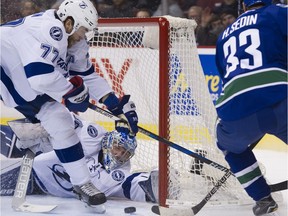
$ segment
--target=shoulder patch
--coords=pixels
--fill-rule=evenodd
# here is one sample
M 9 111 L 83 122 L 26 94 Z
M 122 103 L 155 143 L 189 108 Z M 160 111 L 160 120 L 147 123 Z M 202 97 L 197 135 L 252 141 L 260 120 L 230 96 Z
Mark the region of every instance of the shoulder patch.
M 87 127 L 87 133 L 92 137 L 97 137 L 98 133 L 98 131 L 94 126 L 90 125 Z
M 76 115 L 72 115 L 74 116 L 74 129 L 78 129 L 76 128 L 81 127 L 82 129 L 83 125 L 83 124 L 81 120 L 76 117 Z M 67 74 L 68 76 L 68 73 Z M 65 75 L 64 76 L 65 78 Z
M 119 182 L 124 180 L 125 176 L 124 172 L 123 172 L 120 170 L 115 170 L 113 171 L 112 171 L 111 175 L 113 179 L 113 180 L 118 181 L 119 181 Z
M 50 35 L 54 40 L 59 41 L 63 38 L 63 33 L 61 28 L 56 26 L 53 26 L 50 30 Z

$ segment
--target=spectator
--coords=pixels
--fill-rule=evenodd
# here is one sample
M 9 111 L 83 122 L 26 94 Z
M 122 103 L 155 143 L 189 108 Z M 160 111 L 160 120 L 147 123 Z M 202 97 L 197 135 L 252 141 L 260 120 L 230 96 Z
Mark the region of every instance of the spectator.
M 102 14 L 102 17 L 116 18 L 119 17 L 134 17 L 135 13 L 135 11 L 133 5 L 136 4 L 128 0 L 113 0 L 113 3 L 111 7 L 107 9 L 105 13 Z
M 224 11 L 231 10 L 232 10 L 235 15 L 236 13 L 236 17 L 237 19 L 238 11 L 238 0 L 223 0 L 223 1 L 220 5 L 216 4 L 218 5 L 213 9 L 213 12 L 219 15 Z
M 231 9 L 226 9 L 222 11 L 221 11 L 220 15 L 223 27 L 226 28 L 236 20 L 238 16 L 238 13 Z
M 154 15 L 154 13 L 158 8 L 161 2 L 161 0 L 138 0 L 138 2 L 136 8 L 140 9 L 142 8 L 146 8 L 150 10 L 152 15 L 153 13 Z
M 183 12 L 185 13 L 183 14 L 187 14 L 188 11 L 191 6 L 195 6 L 198 1 L 196 0 L 177 0 L 178 4 Z M 207 1 L 209 0 L 205 0 L 205 4 L 206 2 Z
M 58 9 L 60 5 L 64 0 L 58 0 L 50 7 L 53 9 Z
M 40 9 L 36 2 L 32 0 L 22 0 L 20 3 L 20 13 L 21 17 L 23 17 L 36 13 L 40 12 Z
M 204 8 L 208 7 L 208 8 L 212 9 L 216 7 L 221 6 L 221 5 L 223 1 L 221 0 L 204 0 L 206 1 L 201 0 L 197 0 L 197 1 L 196 5 L 201 7 Z
M 52 7 L 58 0 L 35 0 L 35 3 L 36 1 L 38 6 L 39 6 L 41 11 L 42 11 L 52 8 Z M 60 1 L 61 2 L 64 0 L 61 0 Z
M 138 9 L 136 12 L 135 17 L 140 17 L 144 18 L 151 17 L 152 16 L 151 11 L 147 8 L 140 8 L 142 9 Z
M 195 32 L 196 42 L 198 46 L 212 46 L 216 45 L 216 40 L 217 42 L 218 35 L 223 29 L 219 16 L 212 13 L 211 14 L 211 9 L 207 7 L 203 10 L 201 7 L 197 6 L 192 6 L 188 11 L 187 18 L 189 19 L 193 19 L 196 21 L 197 25 Z
M 218 36 L 224 29 L 224 27 L 221 20 L 219 16 L 215 14 L 214 13 L 210 21 L 211 28 L 211 32 L 217 35 Z
M 101 17 L 108 17 L 105 15 L 108 10 L 111 10 L 112 4 L 108 4 L 110 3 L 106 0 L 94 0 L 96 6 L 97 12 L 98 10 L 98 15 Z
M 180 7 L 176 1 L 177 0 L 167 0 L 168 6 L 168 14 L 164 14 L 164 12 L 162 10 L 162 2 L 158 7 L 158 8 L 153 15 L 153 16 L 157 16 L 170 15 L 176 17 L 184 17 L 184 14 Z
M 1 5 L 1 23 L 3 23 L 14 20 L 20 18 L 19 3 L 20 5 L 19 1 L 16 1 L 12 2 L 9 0 L 2 0 L 0 1 Z
M 202 12 L 203 11 L 202 7 L 198 6 L 191 6 L 188 11 L 187 14 L 187 18 L 190 19 L 194 19 L 196 21 L 197 25 L 200 25 L 201 24 L 201 20 Z

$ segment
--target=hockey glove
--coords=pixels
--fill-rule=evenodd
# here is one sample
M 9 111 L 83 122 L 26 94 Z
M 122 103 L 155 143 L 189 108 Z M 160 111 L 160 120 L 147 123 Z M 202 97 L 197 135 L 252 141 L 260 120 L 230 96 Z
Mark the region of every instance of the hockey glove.
M 77 111 L 84 112 L 88 109 L 89 104 L 89 100 L 90 96 L 89 95 L 88 88 L 85 86 L 82 78 L 78 76 L 72 77 L 69 81 L 73 84 L 74 88 L 72 89 L 63 96 L 64 102 L 64 103 L 69 110 L 73 112 L 79 112 Z
M 136 107 L 134 103 L 135 102 L 129 101 L 130 97 L 130 95 L 124 95 L 120 101 L 118 100 L 114 94 L 110 94 L 106 100 L 105 99 L 104 103 L 111 112 L 115 115 L 124 120 L 124 121 L 119 120 L 115 122 L 115 126 L 117 131 L 119 132 L 123 132 L 127 134 L 134 135 L 138 132 L 138 125 L 137 127 L 138 121 L 138 116 L 136 112 Z

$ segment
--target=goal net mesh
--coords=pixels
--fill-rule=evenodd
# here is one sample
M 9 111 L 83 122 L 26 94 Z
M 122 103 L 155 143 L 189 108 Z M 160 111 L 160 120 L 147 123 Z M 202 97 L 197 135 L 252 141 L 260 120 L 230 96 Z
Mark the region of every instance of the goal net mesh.
M 90 42 L 90 57 L 95 66 L 96 72 L 107 79 L 119 97 L 129 94 L 136 105 L 140 126 L 156 134 L 160 134 L 169 140 L 185 148 L 201 155 L 224 166 L 228 167 L 221 152 L 216 148 L 214 130 L 216 119 L 216 112 L 206 82 L 197 51 L 194 33 L 196 25 L 194 20 L 169 17 L 163 18 L 115 19 L 100 20 L 98 32 Z M 211 190 L 217 180 L 219 180 L 225 173 L 177 150 L 166 146 L 138 132 L 137 136 L 138 146 L 135 155 L 132 159 L 132 171 L 148 171 L 161 169 L 159 176 L 164 176 L 159 183 L 160 187 L 164 185 L 165 189 L 159 190 L 160 205 L 189 205 L 197 203 Z M 211 199 L 210 204 L 235 204 L 251 202 L 238 182 L 232 175 L 225 184 Z M 86 119 L 96 121 L 108 130 L 114 130 L 114 122 L 108 118 L 89 110 L 87 113 L 83 114 Z M 167 35 L 163 28 L 167 25 Z

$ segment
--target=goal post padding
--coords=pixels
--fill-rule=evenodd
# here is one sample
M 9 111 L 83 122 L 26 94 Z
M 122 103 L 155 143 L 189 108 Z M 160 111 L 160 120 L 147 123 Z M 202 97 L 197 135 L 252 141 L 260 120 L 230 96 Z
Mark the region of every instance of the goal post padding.
M 164 16 L 166 17 L 135 18 L 99 19 L 98 32 L 90 42 L 90 57 L 95 66 L 96 72 L 107 79 L 118 96 L 129 94 L 136 105 L 140 126 L 180 145 L 192 151 L 197 152 L 218 163 L 228 167 L 221 152 L 216 147 L 214 130 L 216 119 L 216 112 L 206 82 L 197 51 L 194 31 L 196 27 L 195 21 L 186 19 Z M 135 155 L 132 159 L 132 171 L 160 169 L 159 182 L 160 205 L 187 205 L 198 203 L 213 186 L 214 181 L 220 179 L 225 173 L 206 164 L 201 164 L 197 160 L 139 133 L 137 134 L 138 146 Z M 215 204 L 252 202 L 244 193 L 239 183 L 234 177 L 230 178 L 225 185 L 210 201 Z M 89 110 L 83 117 L 97 122 L 110 131 L 114 129 L 114 122 L 104 116 Z

